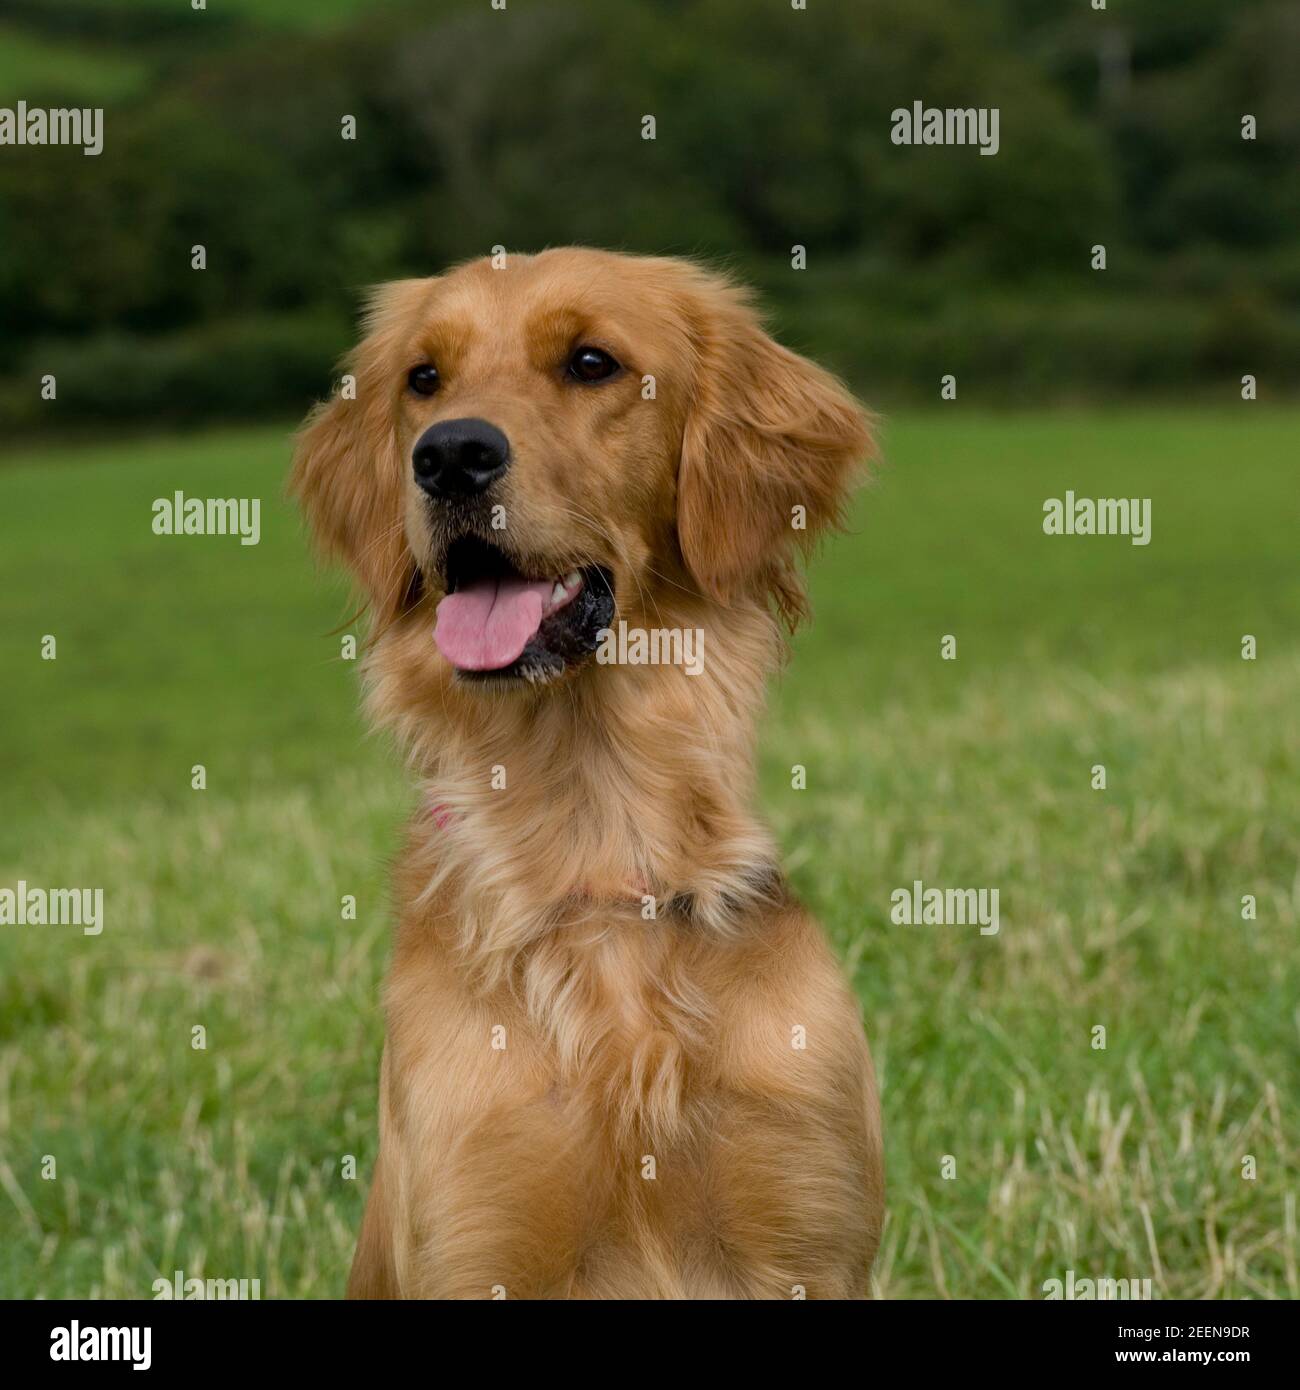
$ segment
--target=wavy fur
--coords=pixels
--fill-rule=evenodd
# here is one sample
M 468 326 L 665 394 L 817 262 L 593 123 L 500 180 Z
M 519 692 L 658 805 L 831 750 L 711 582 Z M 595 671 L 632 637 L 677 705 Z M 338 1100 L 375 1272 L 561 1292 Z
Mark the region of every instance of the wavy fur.
M 853 1297 L 865 1295 L 884 1205 L 878 1103 L 858 1013 L 820 932 L 783 884 L 771 838 L 752 813 L 754 739 L 766 678 L 783 656 L 782 619 L 791 626 L 808 611 L 795 554 L 839 521 L 846 493 L 871 450 L 870 420 L 835 379 L 766 336 L 747 296 L 723 277 L 688 263 L 567 249 L 385 287 L 373 299 L 364 340 L 346 365 L 358 389 L 317 409 L 301 435 L 291 483 L 325 551 L 349 564 L 375 617 L 365 667 L 367 711 L 402 744 L 423 794 L 395 874 L 399 920 L 388 987 L 380 1152 L 348 1293 L 365 1297 Z M 698 677 L 672 666 L 586 665 L 552 687 L 499 691 L 465 687 L 432 644 L 441 524 L 410 481 L 411 443 L 433 419 L 473 415 L 493 420 L 512 440 L 507 509 L 512 540 L 559 572 L 597 560 L 614 574 L 618 617 L 632 626 L 702 630 L 707 658 Z M 584 339 L 612 344 L 628 379 L 595 392 L 558 385 L 552 364 Z M 402 391 L 408 368 L 435 360 L 446 385 L 426 401 Z

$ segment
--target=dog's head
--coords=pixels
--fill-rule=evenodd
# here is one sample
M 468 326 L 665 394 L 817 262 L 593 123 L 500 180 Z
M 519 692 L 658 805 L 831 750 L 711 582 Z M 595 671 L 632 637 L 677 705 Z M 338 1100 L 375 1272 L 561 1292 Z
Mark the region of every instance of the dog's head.
M 306 423 L 295 458 L 292 485 L 325 549 L 347 561 L 371 602 L 379 631 L 437 613 L 433 640 L 448 679 L 463 687 L 541 686 L 581 669 L 615 616 L 657 625 L 682 602 L 736 611 L 774 605 L 792 622 L 804 608 L 793 552 L 836 521 L 855 467 L 869 453 L 869 419 L 837 380 L 767 337 L 746 295 L 724 279 L 686 262 L 565 249 L 468 264 L 437 278 L 395 282 L 377 290 L 339 393 Z

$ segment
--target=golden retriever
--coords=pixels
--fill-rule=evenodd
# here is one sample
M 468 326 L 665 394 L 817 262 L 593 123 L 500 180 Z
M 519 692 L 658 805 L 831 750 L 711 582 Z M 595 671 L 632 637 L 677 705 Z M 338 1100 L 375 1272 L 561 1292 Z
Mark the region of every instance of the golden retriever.
M 321 545 L 352 568 L 374 615 L 365 664 L 369 712 L 404 744 L 423 795 L 396 872 L 398 922 L 386 999 L 379 1152 L 347 1293 L 368 1298 L 849 1298 L 866 1296 L 884 1208 L 879 1102 L 858 1010 L 820 930 L 787 889 L 770 836 L 752 812 L 754 736 L 766 680 L 806 605 L 795 556 L 832 524 L 871 445 L 870 418 L 832 376 L 771 340 L 742 289 L 693 263 L 572 248 L 487 260 L 379 288 L 337 396 L 314 412 L 301 433 L 290 483 Z M 694 634 L 693 665 L 679 658 Z

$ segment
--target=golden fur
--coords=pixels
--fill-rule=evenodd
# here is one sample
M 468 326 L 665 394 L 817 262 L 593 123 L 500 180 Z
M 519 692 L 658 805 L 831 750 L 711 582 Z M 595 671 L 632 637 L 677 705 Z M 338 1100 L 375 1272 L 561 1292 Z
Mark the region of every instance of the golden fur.
M 425 795 L 397 869 L 398 924 L 388 989 L 378 1160 L 348 1290 L 355 1297 L 663 1298 L 865 1296 L 883 1215 L 879 1105 L 858 1011 L 819 929 L 784 887 L 768 834 L 751 812 L 754 735 L 766 678 L 784 650 L 778 616 L 793 624 L 806 609 L 792 550 L 832 524 L 870 443 L 869 418 L 832 377 L 769 339 L 742 290 L 690 263 L 566 248 L 381 287 L 349 366 L 357 392 L 319 407 L 301 434 L 291 484 L 324 548 L 351 566 L 375 619 L 365 666 L 370 714 L 400 737 Z M 430 639 L 440 587 L 429 507 L 410 478 L 412 442 L 436 419 L 487 418 L 510 437 L 513 459 L 505 484 L 511 539 L 554 572 L 598 561 L 614 574 L 618 617 L 632 627 L 704 630 L 706 659 L 699 677 L 672 666 L 586 664 L 549 687 L 496 691 L 462 683 Z M 566 383 L 557 368 L 580 342 L 606 348 L 625 366 L 624 377 L 597 390 Z M 434 361 L 443 385 L 428 399 L 405 389 L 408 368 Z

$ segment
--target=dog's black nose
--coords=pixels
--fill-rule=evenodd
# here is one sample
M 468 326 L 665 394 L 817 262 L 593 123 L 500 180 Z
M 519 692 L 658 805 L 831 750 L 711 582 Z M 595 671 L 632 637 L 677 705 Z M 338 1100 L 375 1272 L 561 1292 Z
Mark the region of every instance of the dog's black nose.
M 505 472 L 509 462 L 509 445 L 506 436 L 496 427 L 483 419 L 465 418 L 437 423 L 424 432 L 414 448 L 412 458 L 415 481 L 431 496 L 444 499 L 469 497 L 480 493 Z

